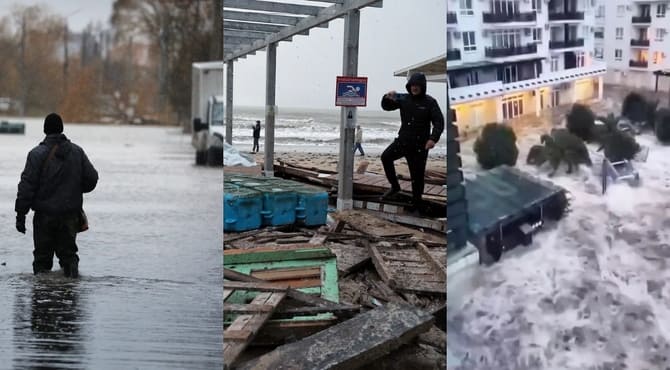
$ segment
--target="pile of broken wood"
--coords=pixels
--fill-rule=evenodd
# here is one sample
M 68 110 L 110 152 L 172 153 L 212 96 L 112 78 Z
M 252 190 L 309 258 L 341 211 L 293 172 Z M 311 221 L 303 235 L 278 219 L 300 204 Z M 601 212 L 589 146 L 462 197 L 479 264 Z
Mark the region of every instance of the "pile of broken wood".
M 444 236 L 406 227 L 375 217 L 363 211 L 349 211 L 333 214 L 334 222 L 317 230 L 296 227 L 270 228 L 243 233 L 224 235 L 224 265 L 226 252 L 237 253 L 262 249 L 298 250 L 309 246 L 329 249 L 336 258 L 339 294 L 339 303 L 324 299 L 317 294 L 307 294 L 296 289 L 312 285 L 300 283 L 301 279 L 309 279 L 304 271 L 280 282 L 260 274 L 247 274 L 224 268 L 224 314 L 238 315 L 224 327 L 224 359 L 226 368 L 253 369 L 442 369 L 446 367 L 446 241 Z M 257 294 L 247 303 L 230 303 L 226 301 L 234 292 L 240 290 Z M 312 321 L 288 322 L 279 319 L 328 313 L 333 316 Z

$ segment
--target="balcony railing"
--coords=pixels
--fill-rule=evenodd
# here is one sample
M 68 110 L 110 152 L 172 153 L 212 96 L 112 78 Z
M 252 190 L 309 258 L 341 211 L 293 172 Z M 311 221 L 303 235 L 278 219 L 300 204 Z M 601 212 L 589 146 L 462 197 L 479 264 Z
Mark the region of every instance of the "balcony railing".
M 577 20 L 583 20 L 584 18 L 584 12 L 549 12 L 548 17 L 549 21 L 556 21 Z
M 631 46 L 645 47 L 649 47 L 650 45 L 650 40 L 646 39 L 631 39 Z
M 497 58 L 529 54 L 537 53 L 537 44 L 529 44 L 525 46 L 513 47 L 487 47 L 485 50 L 485 56 L 491 58 Z
M 447 49 L 447 61 L 453 61 L 460 60 L 461 58 L 461 54 L 460 49 Z
M 652 19 L 651 16 L 633 16 L 632 19 L 632 23 L 639 24 L 650 24 Z
M 629 65 L 630 67 L 639 68 L 647 68 L 648 66 L 648 61 L 640 61 L 630 60 Z
M 602 32 L 595 32 L 594 34 L 594 38 L 597 39 L 604 39 L 604 33 Z
M 457 14 L 454 12 L 448 12 L 447 15 L 447 24 L 457 24 Z
M 537 20 L 537 16 L 535 12 L 515 13 L 502 13 L 495 12 L 491 13 L 483 13 L 483 23 L 498 23 L 521 22 L 534 22 Z
M 549 48 L 552 49 L 561 49 L 566 48 L 583 47 L 584 45 L 584 41 L 583 37 L 578 39 L 567 40 L 551 41 L 549 43 Z

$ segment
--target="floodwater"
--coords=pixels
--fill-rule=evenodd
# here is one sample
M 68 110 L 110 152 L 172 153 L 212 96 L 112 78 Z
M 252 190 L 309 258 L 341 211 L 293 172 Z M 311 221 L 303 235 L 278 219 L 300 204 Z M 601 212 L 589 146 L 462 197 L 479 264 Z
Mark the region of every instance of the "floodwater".
M 222 369 L 222 306 L 221 293 L 222 271 L 222 169 L 195 167 L 189 137 L 174 128 L 123 126 L 65 125 L 65 135 L 85 149 L 100 176 L 97 190 L 85 196 L 84 206 L 89 218 L 90 229 L 78 236 L 81 278 L 77 279 L 64 278 L 55 258 L 52 273 L 34 277 L 32 273 L 32 212 L 28 215 L 26 236 L 15 231 L 14 204 L 19 177 L 28 151 L 43 138 L 41 120 L 29 119 L 25 136 L 0 135 L 0 343 L 0 369 L 30 369 L 48 367 L 68 369 Z

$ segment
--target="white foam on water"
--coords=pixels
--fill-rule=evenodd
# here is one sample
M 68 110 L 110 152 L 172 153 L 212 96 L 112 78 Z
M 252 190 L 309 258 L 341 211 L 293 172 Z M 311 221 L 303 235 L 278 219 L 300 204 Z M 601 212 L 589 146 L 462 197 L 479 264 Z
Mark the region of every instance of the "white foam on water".
M 449 289 L 449 348 L 458 359 L 464 359 L 458 369 L 580 369 L 664 369 L 670 365 L 670 233 L 666 230 L 670 224 L 670 147 L 660 146 L 652 135 L 646 134 L 638 138 L 638 143 L 651 147 L 647 163 L 634 162 L 642 178 L 641 186 L 634 188 L 625 183 L 610 185 L 603 196 L 599 178 L 588 167 L 582 166 L 577 174 L 565 175 L 565 167 L 561 167 L 553 178 L 548 177 L 549 168 L 537 168 L 524 164 L 530 146 L 539 143 L 539 134 L 518 139 L 520 152 L 517 167 L 524 171 L 555 183 L 569 191 L 572 198 L 569 213 L 555 226 L 537 235 L 530 247 L 519 247 L 505 254 L 500 262 L 490 267 L 479 266 L 473 277 L 468 277 L 467 288 Z M 470 141 L 462 145 L 463 166 L 470 176 L 479 172 Z

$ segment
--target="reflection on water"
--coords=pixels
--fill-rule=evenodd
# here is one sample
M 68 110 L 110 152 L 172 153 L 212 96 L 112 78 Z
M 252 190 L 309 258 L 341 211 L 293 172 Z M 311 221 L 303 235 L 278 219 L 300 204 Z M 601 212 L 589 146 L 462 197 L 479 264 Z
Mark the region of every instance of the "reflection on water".
M 221 252 L 222 244 L 222 169 L 195 167 L 189 137 L 181 134 L 179 129 L 140 127 L 65 125 L 65 134 L 84 148 L 100 174 L 100 181 L 94 193 L 85 195 L 84 206 L 92 229 L 78 235 L 80 280 L 65 279 L 57 265 L 51 273 L 36 277 L 32 275 L 32 246 L 31 213 L 27 218 L 28 234 L 23 236 L 14 230 L 16 186 L 28 151 L 43 138 L 41 120 L 27 120 L 26 136 L 0 135 L 0 314 L 0 370 L 50 368 L 77 369 L 222 369 L 222 348 Z
M 16 299 L 14 305 L 14 341 L 15 351 L 19 356 L 14 363 L 14 367 L 26 367 L 48 366 L 63 368 L 79 367 L 81 356 L 84 352 L 85 340 L 82 330 L 82 322 L 86 321 L 86 313 L 79 287 L 79 281 L 57 277 L 52 274 L 47 274 L 32 278 L 26 279 L 24 289 L 16 289 Z

